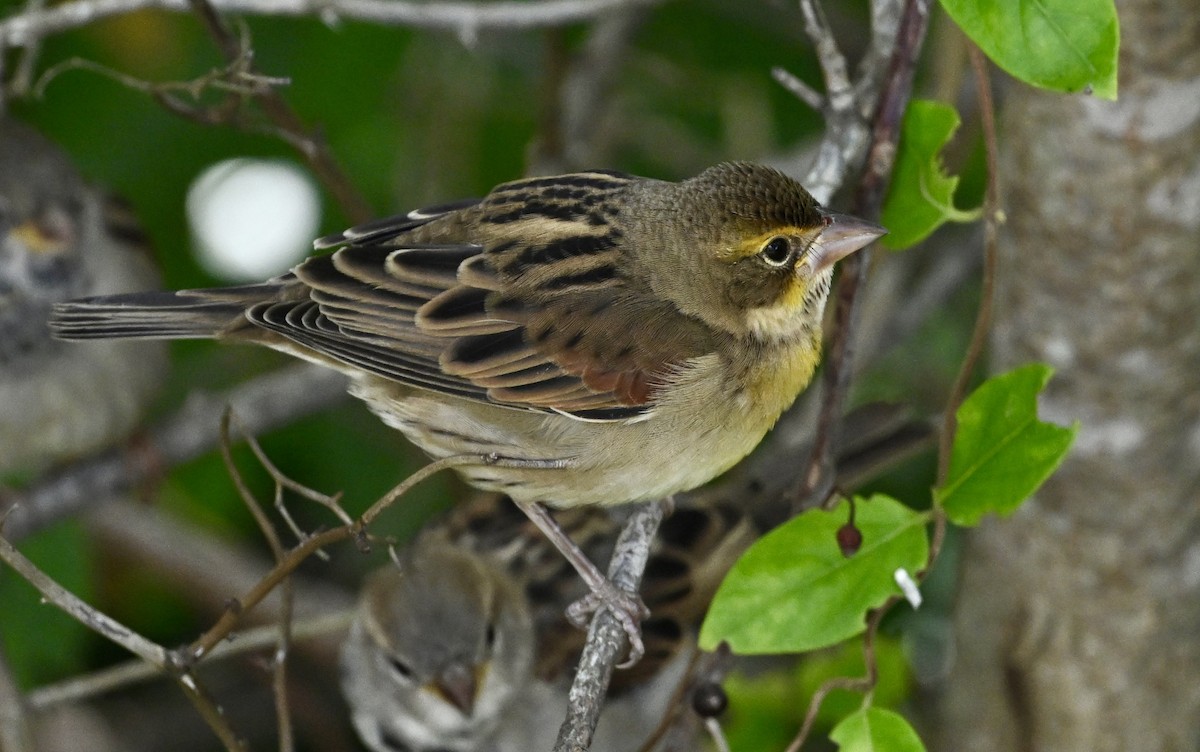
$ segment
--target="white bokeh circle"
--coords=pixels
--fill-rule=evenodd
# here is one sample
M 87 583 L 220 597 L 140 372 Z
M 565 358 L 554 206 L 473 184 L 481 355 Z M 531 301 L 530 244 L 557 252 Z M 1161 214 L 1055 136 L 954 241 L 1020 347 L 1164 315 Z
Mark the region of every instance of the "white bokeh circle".
M 223 161 L 208 168 L 193 181 L 187 195 L 187 215 L 201 265 L 212 274 L 230 282 L 257 281 L 282 273 L 309 254 L 320 219 L 320 201 L 316 188 L 305 172 L 291 163 L 274 160 L 240 158 Z

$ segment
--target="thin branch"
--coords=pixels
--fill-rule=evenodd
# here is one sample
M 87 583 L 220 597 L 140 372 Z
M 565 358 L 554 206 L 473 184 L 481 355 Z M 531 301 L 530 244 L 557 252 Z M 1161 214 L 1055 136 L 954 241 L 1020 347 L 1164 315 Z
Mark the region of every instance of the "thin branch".
M 894 44 L 898 36 L 898 27 L 903 14 L 903 5 L 906 0 L 871 0 L 870 24 L 872 43 L 868 47 L 859 65 L 859 79 L 855 83 L 856 94 L 862 102 L 864 93 L 879 91 L 894 51 Z
M 76 620 L 142 659 L 162 667 L 169 666 L 169 656 L 166 650 L 152 641 L 129 629 L 110 617 L 94 609 L 64 588 L 43 572 L 31 561 L 18 551 L 6 537 L 0 535 L 0 558 L 40 592 L 48 602 L 52 603 Z
M 839 676 L 828 679 L 820 686 L 811 699 L 801 728 L 784 752 L 799 752 L 815 724 L 821 706 L 828 695 L 833 691 L 838 689 L 863 693 L 868 692 L 875 687 L 878 680 L 878 669 L 875 651 L 875 639 L 884 616 L 900 599 L 896 596 L 892 596 L 879 608 L 871 612 L 864 635 L 863 654 L 866 672 L 863 677 L 849 677 Z
M 848 71 L 847 62 L 829 26 L 822 7 L 816 0 L 800 0 L 800 7 L 805 23 L 805 31 L 813 43 L 825 81 L 828 106 L 831 110 L 839 111 L 847 109 L 853 105 L 855 98 Z
M 23 53 L 18 62 L 10 84 L 10 93 L 18 98 L 23 97 L 27 94 L 32 84 L 39 54 L 41 50 L 40 40 L 33 40 L 30 44 L 26 45 Z M 45 6 L 45 0 L 27 0 L 25 8 L 26 12 L 41 12 Z
M 998 173 L 999 163 L 993 101 L 987 63 L 983 54 L 973 42 L 967 42 L 969 57 L 974 71 L 978 93 L 986 156 L 987 180 L 984 215 L 984 258 L 979 305 L 968 349 L 948 396 L 938 454 L 937 484 L 941 485 L 946 479 L 956 427 L 956 413 L 985 348 L 990 334 L 997 259 L 998 226 L 1002 218 L 1002 208 Z
M 22 491 L 0 493 L 0 514 L 7 514 L 5 529 L 8 539 L 18 540 L 82 510 L 132 492 L 143 483 L 160 476 L 164 470 L 197 457 L 218 446 L 220 417 L 231 407 L 250 432 L 260 433 L 282 426 L 346 399 L 346 377 L 329 369 L 299 363 L 256 378 L 219 395 L 193 394 L 176 414 L 148 432 L 143 438 L 131 445 L 106 451 L 56 470 Z
M 35 749 L 26 711 L 27 700 L 23 698 L 3 654 L 0 654 L 0 752 L 35 752 Z
M 193 676 L 178 667 L 174 662 L 169 651 L 87 604 L 61 586 L 20 553 L 5 537 L 0 536 L 0 558 L 32 585 L 51 603 L 88 628 L 172 676 L 185 695 L 230 752 L 242 752 L 244 747 L 226 719 Z
M 286 140 L 299 150 L 321 181 L 328 189 L 352 223 L 362 223 L 372 218 L 374 213 L 369 203 L 353 183 L 332 153 L 321 134 L 308 130 L 298 114 L 274 87 L 264 87 L 252 95 L 268 118 L 278 129 L 281 134 L 287 134 Z M 247 31 L 240 38 L 233 33 L 210 0 L 188 0 L 194 11 L 227 60 L 232 64 L 240 59 L 249 58 L 247 65 L 250 72 L 254 72 Z
M 348 19 L 383 25 L 403 26 L 454 31 L 466 40 L 485 29 L 526 29 L 573 24 L 599 17 L 620 9 L 658 4 L 664 0 L 559 0 L 480 2 L 418 2 L 402 0 L 217 0 L 212 4 L 222 13 L 289 17 L 314 16 L 331 25 Z M 0 22 L 0 44 L 24 47 L 49 35 L 83 27 L 102 19 L 148 9 L 176 12 L 191 12 L 190 0 L 75 0 L 40 10 L 17 13 Z
M 76 703 L 137 684 L 170 677 L 159 667 L 141 660 L 132 660 L 96 671 L 87 675 L 75 677 L 35 689 L 28 694 L 27 703 L 32 710 L 42 711 L 59 705 Z M 277 643 L 280 628 L 279 624 L 265 624 L 238 633 L 237 641 L 220 643 L 206 658 L 204 663 L 208 664 L 270 648 Z M 300 619 L 293 625 L 292 636 L 296 643 L 343 633 L 354 619 L 353 608 Z
M 365 529 L 393 503 L 417 485 L 437 473 L 463 465 L 490 464 L 501 466 L 528 466 L 518 460 L 507 460 L 489 455 L 455 455 L 431 462 L 411 474 L 377 501 L 354 522 L 309 536 L 288 551 L 282 560 L 239 598 L 231 600 L 217 622 L 196 641 L 175 653 L 175 660 L 181 665 L 190 666 L 210 653 L 240 622 L 244 614 L 258 605 L 305 560 L 319 550 L 340 541 L 353 540 L 365 551 L 368 547 L 368 535 Z
M 823 95 L 818 92 L 804 81 L 782 67 L 776 66 L 771 71 L 773 78 L 788 91 L 816 112 L 824 112 L 826 108 L 826 101 Z
M 280 589 L 279 619 L 273 668 L 273 695 L 275 703 L 280 752 L 293 752 L 295 746 L 292 719 L 287 689 L 287 661 L 292 639 L 292 624 L 294 613 L 294 582 L 289 576 L 282 583 Z M 223 462 L 243 502 L 247 507 L 267 542 L 277 565 L 284 559 L 286 553 L 278 534 L 239 471 L 232 457 L 232 443 L 229 431 L 236 419 L 230 410 L 222 418 L 220 451 Z M 243 437 L 251 447 L 257 457 L 266 457 L 255 438 L 242 430 Z M 275 486 L 275 506 L 283 509 L 282 498 L 284 484 L 277 479 Z
M 797 510 L 827 498 L 831 492 L 834 469 L 832 465 L 836 433 L 849 389 L 854 359 L 854 324 L 860 304 L 860 293 L 870 265 L 870 247 L 843 260 L 835 292 L 835 325 L 830 337 L 822 378 L 824 396 L 816 439 L 801 485 L 793 495 L 793 507 Z M 864 175 L 858 187 L 852 211 L 859 216 L 877 216 L 882 205 L 894 161 L 901 119 L 910 95 L 916 60 L 922 44 L 929 17 L 929 0 L 907 0 L 900 23 L 893 56 L 871 127 L 871 138 Z
M 568 711 L 554 748 L 555 752 L 575 752 L 588 749 L 596 726 L 611 677 L 618 658 L 628 646 L 628 637 L 619 620 L 603 608 L 593 618 L 575 677 L 568 695 Z M 650 546 L 670 502 L 662 501 L 641 505 L 632 515 L 620 533 L 609 565 L 608 578 L 615 586 L 627 592 L 637 592 L 649 556 Z
M 169 677 L 161 668 L 142 661 L 129 661 L 81 677 L 77 677 L 37 689 L 29 694 L 30 708 L 41 710 L 63 704 L 74 703 L 140 683 Z M 237 642 L 224 642 L 206 657 L 206 663 L 237 657 L 271 647 L 277 642 L 280 625 L 267 624 L 239 633 Z M 293 637 L 298 641 L 314 639 L 344 632 L 353 620 L 354 610 L 343 610 L 336 613 L 310 618 L 297 622 L 293 629 Z

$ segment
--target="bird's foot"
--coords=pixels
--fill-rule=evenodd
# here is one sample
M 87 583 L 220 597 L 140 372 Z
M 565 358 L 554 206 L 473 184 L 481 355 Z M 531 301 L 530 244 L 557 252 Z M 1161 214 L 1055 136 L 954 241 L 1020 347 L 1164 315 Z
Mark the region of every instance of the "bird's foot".
M 602 610 L 607 610 L 617 620 L 629 639 L 629 651 L 625 660 L 617 668 L 630 668 L 641 660 L 645 653 L 645 647 L 642 639 L 640 625 L 650 612 L 639 595 L 619 588 L 606 579 L 598 587 L 594 587 L 589 594 L 569 605 L 566 611 L 567 619 L 578 628 L 586 628 L 591 618 Z

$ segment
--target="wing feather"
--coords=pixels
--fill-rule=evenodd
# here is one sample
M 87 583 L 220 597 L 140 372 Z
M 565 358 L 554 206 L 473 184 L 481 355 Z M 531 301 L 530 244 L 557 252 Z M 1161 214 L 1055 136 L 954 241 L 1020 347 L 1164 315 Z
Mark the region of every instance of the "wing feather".
M 363 225 L 317 241 L 318 248 L 340 246 L 334 253 L 308 260 L 274 285 L 274 299 L 248 309 L 248 321 L 322 354 L 382 377 L 455 396 L 509 407 L 567 413 L 589 420 L 626 420 L 652 408 L 656 392 L 689 359 L 711 352 L 715 343 L 709 330 L 624 277 L 623 237 L 604 212 L 610 194 L 626 189 L 633 179 L 623 174 L 600 171 L 502 184 L 486 198 L 435 207 Z

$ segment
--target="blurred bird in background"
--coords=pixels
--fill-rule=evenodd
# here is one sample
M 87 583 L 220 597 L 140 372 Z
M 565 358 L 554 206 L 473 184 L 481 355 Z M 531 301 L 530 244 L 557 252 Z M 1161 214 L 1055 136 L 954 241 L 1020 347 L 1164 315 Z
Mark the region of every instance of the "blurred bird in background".
M 26 126 L 11 120 L 0 120 L 0 476 L 34 474 L 54 463 L 102 448 L 130 434 L 164 377 L 167 364 L 165 345 L 151 342 L 90 342 L 82 345 L 54 340 L 46 323 L 53 303 L 81 296 L 111 294 L 157 287 L 160 281 L 143 233 L 128 208 L 86 183 L 60 149 Z
M 564 559 L 515 506 L 502 497 L 489 494 L 460 507 L 387 566 L 367 577 L 355 622 L 342 648 L 342 687 L 361 738 L 374 751 L 521 752 L 552 747 L 566 711 L 571 674 L 585 637 L 563 617 L 565 606 L 588 591 Z M 660 724 L 685 673 L 694 647 L 694 631 L 723 575 L 756 536 L 749 519 L 727 507 L 681 508 L 662 524 L 640 591 L 653 616 L 642 624 L 647 654 L 633 669 L 616 673 L 592 749 L 615 752 L 638 748 Z M 602 561 L 610 552 L 620 525 L 605 509 L 578 508 L 561 512 L 559 522 L 582 550 Z

